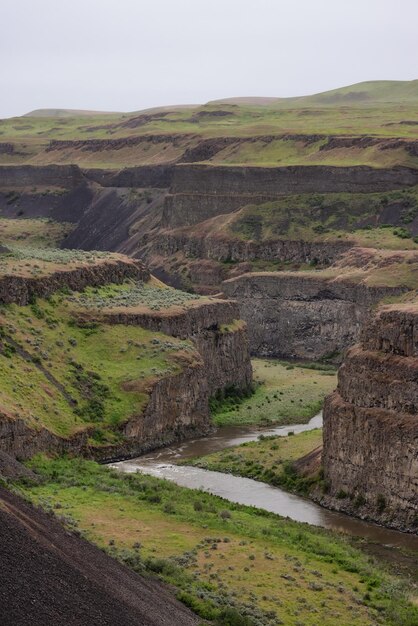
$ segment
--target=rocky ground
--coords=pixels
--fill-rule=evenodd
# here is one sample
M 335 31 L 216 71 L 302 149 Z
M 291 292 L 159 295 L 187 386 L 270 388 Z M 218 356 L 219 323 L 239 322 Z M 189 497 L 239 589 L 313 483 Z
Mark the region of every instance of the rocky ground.
M 180 602 L 176 601 L 172 592 L 154 579 L 141 577 L 80 537 L 65 530 L 59 522 L 26 502 L 20 497 L 0 487 L 1 562 L 0 575 L 0 607 L 1 621 L 4 626 L 44 626 L 48 623 L 52 626 L 85 626 L 91 624 L 110 626 L 190 626 L 198 624 L 199 620 Z

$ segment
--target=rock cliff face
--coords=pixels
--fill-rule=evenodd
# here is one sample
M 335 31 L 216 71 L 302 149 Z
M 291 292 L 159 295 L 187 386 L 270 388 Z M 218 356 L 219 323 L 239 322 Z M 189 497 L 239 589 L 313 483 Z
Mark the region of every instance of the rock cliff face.
M 363 331 L 360 344 L 349 350 L 340 369 L 337 391 L 327 398 L 324 409 L 324 445 L 323 454 L 324 476 L 330 491 L 319 499 L 326 506 L 404 530 L 418 532 L 418 305 L 383 307 Z
M 402 292 L 402 288 L 369 287 L 363 284 L 354 284 L 347 281 L 301 273 L 272 272 L 247 274 L 224 282 L 222 287 L 225 294 L 238 302 L 242 319 L 246 320 L 249 326 L 250 349 L 253 354 L 289 358 L 303 358 L 315 360 L 328 356 L 338 360 L 342 351 L 358 339 L 361 328 L 368 316 L 371 307 L 385 296 Z
M 150 273 L 140 261 L 132 260 L 125 257 L 98 261 L 95 265 L 69 268 L 65 266 L 40 277 L 27 277 L 19 276 L 12 272 L 0 276 L 0 302 L 4 304 L 14 303 L 23 306 L 28 304 L 33 297 L 45 298 L 60 289 L 64 288 L 79 291 L 88 286 L 100 286 L 109 283 L 121 283 L 128 278 L 140 281 L 148 281 Z
M 22 165 L 18 166 L 0 166 L 0 188 L 7 188 L 15 190 L 25 188 L 31 188 L 35 186 L 46 187 L 57 187 L 65 189 L 73 189 L 83 183 L 83 176 L 79 167 L 75 165 L 55 165 L 41 166 Z
M 31 165 L 0 166 L 0 188 L 9 188 L 13 189 L 30 188 L 36 186 L 46 187 L 50 186 L 66 189 L 73 189 L 80 185 L 90 181 L 105 187 L 121 187 L 144 188 L 148 187 L 163 188 L 169 187 L 172 179 L 173 171 L 173 166 L 167 165 L 147 165 L 115 170 L 96 168 L 81 168 L 76 165 L 59 165 L 52 164 L 39 166 Z
M 259 260 L 275 261 L 291 261 L 308 263 L 314 260 L 321 265 L 327 265 L 333 262 L 353 245 L 351 241 L 319 242 L 314 242 L 299 240 L 278 239 L 264 242 L 246 241 L 224 237 L 211 236 L 201 237 L 170 231 L 159 236 L 153 241 L 153 252 L 168 257 L 174 255 L 180 251 L 190 258 L 210 259 L 221 262 L 243 262 Z
M 391 169 L 376 169 L 364 166 L 350 167 L 310 166 L 299 166 L 274 168 L 252 167 L 214 166 L 199 164 L 189 165 L 176 165 L 173 171 L 170 193 L 167 197 L 163 218 L 163 225 L 173 227 L 195 224 L 216 215 L 228 213 L 248 204 L 259 204 L 277 199 L 280 195 L 310 193 L 353 192 L 368 193 L 396 189 L 416 185 L 418 181 L 418 170 L 400 167 Z

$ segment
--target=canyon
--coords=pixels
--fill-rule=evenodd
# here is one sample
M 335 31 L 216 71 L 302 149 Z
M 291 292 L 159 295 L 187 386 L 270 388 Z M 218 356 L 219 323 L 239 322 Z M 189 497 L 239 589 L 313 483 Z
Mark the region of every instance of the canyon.
M 244 395 L 251 387 L 250 355 L 341 363 L 338 389 L 325 403 L 323 465 L 329 493 L 320 495 L 322 504 L 407 530 L 415 531 L 416 503 L 416 358 L 410 333 L 415 322 L 400 312 L 409 305 L 409 316 L 415 316 L 413 298 L 418 286 L 418 166 L 414 106 L 400 110 L 390 101 L 379 105 L 379 113 L 368 118 L 353 103 L 341 109 L 316 102 L 277 108 L 243 108 L 233 103 L 211 104 L 193 110 L 167 111 L 111 119 L 67 120 L 59 128 L 43 120 L 42 133 L 37 135 L 39 122 L 34 117 L 27 130 L 5 129 L 0 165 L 0 215 L 6 220 L 44 220 L 65 225 L 66 231 L 58 242 L 62 250 L 109 251 L 129 256 L 129 273 L 119 272 L 116 260 L 106 280 L 99 261 L 87 269 L 74 268 L 67 272 L 67 287 L 72 290 L 121 283 L 127 278 L 147 282 L 157 279 L 196 296 L 196 301 L 158 311 L 144 306 L 75 311 L 76 324 L 139 329 L 190 343 L 191 349 L 177 357 L 180 371 L 148 380 L 135 388 L 149 397 L 140 417 L 134 414 L 117 429 L 124 440 L 91 445 L 89 430 L 71 435 L 74 449 L 102 460 L 137 454 L 178 439 L 207 432 L 210 427 L 209 398 L 233 389 Z M 18 420 L 4 412 L 2 449 L 24 457 L 44 448 L 66 450 L 66 438 Z M 64 272 L 59 269 L 48 276 L 0 278 L 1 302 L 29 306 L 33 297 L 49 297 L 58 291 Z M 379 468 L 387 467 L 387 482 L 379 487 Z M 322 126 L 331 130 L 317 131 L 319 110 Z

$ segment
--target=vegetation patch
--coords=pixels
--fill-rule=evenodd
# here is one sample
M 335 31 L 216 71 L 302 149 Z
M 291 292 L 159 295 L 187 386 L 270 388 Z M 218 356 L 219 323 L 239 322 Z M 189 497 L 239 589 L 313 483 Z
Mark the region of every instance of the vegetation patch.
M 109 285 L 97 288 L 88 288 L 77 296 L 73 298 L 73 301 L 84 308 L 95 309 L 120 308 L 133 308 L 141 306 L 158 311 L 178 306 L 182 307 L 190 303 L 203 299 L 196 295 L 188 293 L 168 287 L 164 285 L 155 285 L 146 283 L 138 284 L 131 282 L 127 282 L 122 285 Z
M 147 388 L 151 382 L 180 371 L 178 352 L 196 352 L 190 343 L 134 326 L 109 325 L 92 322 L 83 324 L 75 320 L 72 314 L 72 305 L 68 296 L 56 294 L 47 300 L 39 300 L 28 306 L 7 305 L 0 308 L 0 374 L 2 381 L 0 392 L 0 404 L 14 415 L 23 419 L 34 428 L 45 427 L 56 435 L 69 436 L 81 429 L 94 428 L 92 443 L 112 442 L 119 438 L 118 426 L 131 416 L 141 414 L 148 398 Z M 125 384 L 136 381 L 135 385 Z
M 396 191 L 381 193 L 337 193 L 288 195 L 278 200 L 260 205 L 250 205 L 238 213 L 236 218 L 228 226 L 231 235 L 246 240 L 264 241 L 274 239 L 314 241 L 348 240 L 361 246 L 394 249 L 418 249 L 414 237 L 418 232 L 418 189 L 416 187 Z
M 57 222 L 49 218 L 23 219 L 0 218 L 0 241 L 3 245 L 10 246 L 29 247 L 37 249 L 42 248 L 55 248 L 73 229 L 74 225 L 67 222 Z
M 241 445 L 189 461 L 183 463 L 188 465 L 250 478 L 276 486 L 284 487 L 288 490 L 304 494 L 308 494 L 312 486 L 321 480 L 321 474 L 320 467 L 317 467 L 312 475 L 306 476 L 299 475 L 293 463 L 322 446 L 322 428 L 309 431 L 284 437 L 280 436 L 267 436 L 260 435 L 259 441 L 245 443 Z
M 202 617 L 218 624 L 250 624 L 254 626 L 300 625 L 314 626 L 319 623 L 332 626 L 337 622 L 354 626 L 385 624 L 411 626 L 417 622 L 418 608 L 407 601 L 410 590 L 407 582 L 382 571 L 373 560 L 352 546 L 347 538 L 310 526 L 297 523 L 263 511 L 230 503 L 204 492 L 186 489 L 165 481 L 139 474 L 123 474 L 91 462 L 79 459 L 49 459 L 39 455 L 29 465 L 44 478 L 42 484 L 22 487 L 26 496 L 61 519 L 69 528 L 83 535 L 137 571 L 155 575 L 177 587 L 179 597 Z
M 273 424 L 290 424 L 308 421 L 312 417 L 321 409 L 324 397 L 336 387 L 336 375 L 335 368 L 322 364 L 296 364 L 273 360 L 256 359 L 252 361 L 255 385 L 254 393 L 250 396 L 242 396 L 233 389 L 211 400 L 211 406 L 214 422 L 218 425 L 242 425 L 259 424 L 264 427 Z
M 80 267 L 88 267 L 104 261 L 120 260 L 120 255 L 106 252 L 59 249 L 54 248 L 42 247 L 37 248 L 20 244 L 19 246 L 13 243 L 7 245 L 6 250 L 0 252 L 0 274 L 12 274 L 16 276 L 29 277 L 42 277 L 64 268 L 68 270 Z

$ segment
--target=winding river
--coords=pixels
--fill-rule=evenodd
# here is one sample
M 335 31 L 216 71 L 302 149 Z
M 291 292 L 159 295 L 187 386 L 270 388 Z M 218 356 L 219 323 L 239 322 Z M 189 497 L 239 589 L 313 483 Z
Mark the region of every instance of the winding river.
M 339 513 L 327 510 L 307 499 L 255 480 L 193 467 L 176 465 L 177 462 L 204 455 L 247 442 L 257 440 L 260 434 L 267 435 L 285 436 L 291 431 L 297 433 L 322 427 L 322 412 L 307 423 L 266 429 L 248 429 L 233 427 L 224 427 L 206 437 L 188 441 L 132 459 L 111 464 L 112 467 L 124 472 L 134 472 L 139 471 L 154 476 L 167 479 L 185 487 L 204 490 L 233 502 L 266 510 L 294 520 L 365 538 L 381 545 L 391 547 L 404 548 L 418 552 L 418 536 L 395 531 Z

